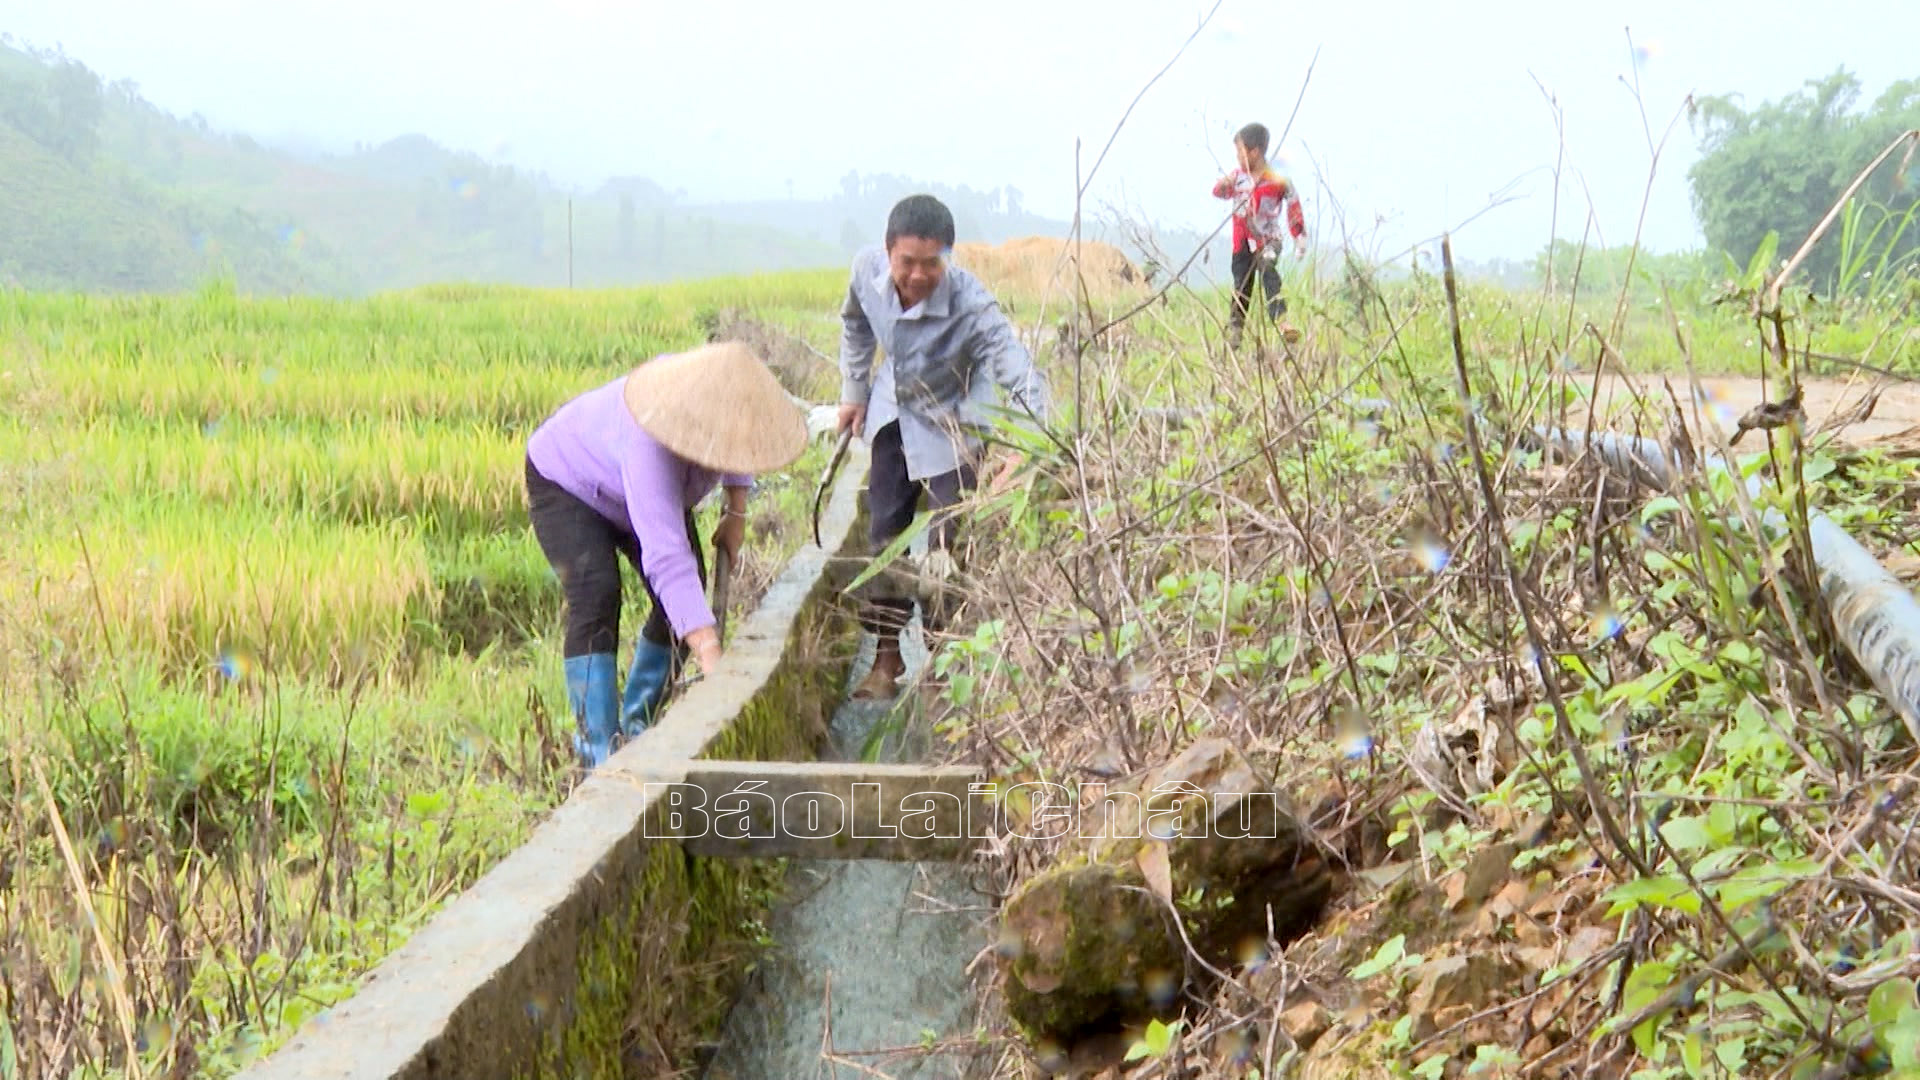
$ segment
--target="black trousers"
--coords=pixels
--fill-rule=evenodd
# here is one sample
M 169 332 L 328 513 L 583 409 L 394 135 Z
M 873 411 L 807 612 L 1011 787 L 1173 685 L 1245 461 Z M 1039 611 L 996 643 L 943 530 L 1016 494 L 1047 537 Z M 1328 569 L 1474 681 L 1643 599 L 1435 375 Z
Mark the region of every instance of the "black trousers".
M 1259 278 L 1267 300 L 1266 310 L 1270 319 L 1277 322 L 1286 314 L 1287 306 L 1281 288 L 1281 279 L 1276 266 L 1258 259 L 1254 252 L 1234 251 L 1231 261 L 1231 269 L 1234 281 L 1234 290 L 1231 325 L 1236 326 L 1244 325 L 1252 300 L 1255 277 Z
M 977 468 L 966 462 L 958 469 L 920 481 L 910 480 L 898 422 L 887 424 L 873 435 L 870 451 L 868 498 L 870 552 L 876 556 L 907 529 L 918 512 L 923 493 L 930 511 L 949 510 L 977 486 Z M 888 576 L 884 572 L 870 581 L 867 602 L 862 605 L 861 625 L 877 635 L 896 635 L 904 629 L 913 608 L 913 599 L 887 582 Z M 958 533 L 958 514 L 946 513 L 935 518 L 928 539 L 930 549 L 952 549 Z
M 537 541 L 561 581 L 565 603 L 564 658 L 618 651 L 622 589 L 619 559 L 623 555 L 639 575 L 653 608 L 640 634 L 652 644 L 673 647 L 677 658 L 683 661 L 689 652 L 684 643 L 675 641 L 662 604 L 641 570 L 641 550 L 638 538 L 541 474 L 529 459 L 526 464 L 526 484 L 531 522 Z M 686 512 L 687 532 L 703 587 L 707 572 L 692 509 Z

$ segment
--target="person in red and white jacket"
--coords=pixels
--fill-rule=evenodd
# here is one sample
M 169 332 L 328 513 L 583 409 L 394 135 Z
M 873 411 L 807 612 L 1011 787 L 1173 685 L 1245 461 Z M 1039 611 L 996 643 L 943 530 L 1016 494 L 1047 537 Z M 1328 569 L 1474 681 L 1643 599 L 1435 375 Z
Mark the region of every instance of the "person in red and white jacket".
M 1236 133 L 1234 141 L 1239 168 L 1214 184 L 1213 195 L 1236 203 L 1232 225 L 1234 294 L 1229 325 L 1229 341 L 1236 348 L 1240 343 L 1257 273 L 1267 299 L 1267 312 L 1287 342 L 1298 341 L 1299 331 L 1285 320 L 1286 304 L 1276 263 L 1282 246 L 1281 219 L 1284 208 L 1287 229 L 1295 243 L 1295 256 L 1304 258 L 1306 251 L 1304 213 L 1294 185 L 1274 171 L 1266 159 L 1270 135 L 1264 124 L 1250 123 Z

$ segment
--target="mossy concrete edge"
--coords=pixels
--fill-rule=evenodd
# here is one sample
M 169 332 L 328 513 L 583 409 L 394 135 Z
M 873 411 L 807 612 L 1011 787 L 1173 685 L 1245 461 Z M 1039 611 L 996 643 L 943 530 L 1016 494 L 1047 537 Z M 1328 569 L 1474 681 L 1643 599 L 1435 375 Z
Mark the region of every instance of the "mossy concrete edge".
M 277 1051 L 238 1075 L 245 1080 L 622 1075 L 626 1046 L 645 1043 L 647 1020 L 677 1025 L 719 1019 L 674 1014 L 679 995 L 659 994 L 658 975 L 707 956 L 738 928 L 749 879 L 765 870 L 747 861 L 694 859 L 664 836 L 663 807 L 643 781 L 672 780 L 694 758 L 768 760 L 808 758 L 826 726 L 850 660 L 847 611 L 838 597 L 864 556 L 866 451 L 856 444 L 847 457 L 820 525 L 825 548 L 807 548 L 794 556 L 753 614 L 737 626 L 721 669 L 681 694 L 654 728 L 629 744 L 577 788 L 529 838 L 367 975 L 355 995 L 309 1021 Z

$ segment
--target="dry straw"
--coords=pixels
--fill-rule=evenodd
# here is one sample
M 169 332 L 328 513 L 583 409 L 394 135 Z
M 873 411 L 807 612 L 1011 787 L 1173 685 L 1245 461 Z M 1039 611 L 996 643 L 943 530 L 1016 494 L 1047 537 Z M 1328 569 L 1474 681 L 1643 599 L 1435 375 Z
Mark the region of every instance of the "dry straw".
M 1030 237 L 1011 240 L 997 246 L 963 243 L 954 247 L 954 262 L 978 276 L 992 290 L 1020 296 L 1077 295 L 1083 278 L 1089 297 L 1103 301 L 1119 296 L 1134 296 L 1146 292 L 1145 277 L 1117 247 L 1090 241 L 1080 243 L 1049 237 Z

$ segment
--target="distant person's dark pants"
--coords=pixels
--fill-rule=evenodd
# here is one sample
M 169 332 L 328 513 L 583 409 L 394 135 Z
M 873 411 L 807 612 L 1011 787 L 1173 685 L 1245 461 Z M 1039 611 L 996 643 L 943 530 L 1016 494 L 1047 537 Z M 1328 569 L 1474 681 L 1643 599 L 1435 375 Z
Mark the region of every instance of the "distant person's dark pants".
M 531 522 L 538 542 L 562 583 L 565 604 L 564 657 L 617 652 L 622 592 L 619 558 L 624 555 L 639 575 L 653 607 L 640 635 L 654 645 L 672 648 L 682 662 L 689 650 L 674 638 L 663 606 L 641 569 L 641 550 L 638 538 L 541 474 L 529 459 L 525 472 Z M 693 510 L 686 513 L 687 531 L 701 582 L 706 583 L 706 568 Z
M 872 438 L 869 472 L 868 500 L 870 553 L 876 557 L 912 524 L 924 491 L 929 511 L 950 510 L 977 485 L 977 468 L 965 463 L 959 469 L 918 481 L 910 479 L 898 422 L 883 426 Z M 884 639 L 905 629 L 915 601 L 884 570 L 867 583 L 865 602 L 861 604 L 861 625 Z M 958 514 L 949 513 L 937 515 L 928 533 L 929 550 L 952 550 L 958 531 Z M 936 623 L 930 612 L 923 612 L 923 622 Z
M 1235 251 L 1232 256 L 1231 269 L 1234 281 L 1233 305 L 1230 325 L 1237 328 L 1244 325 L 1252 300 L 1255 277 L 1259 277 L 1267 302 L 1266 308 L 1269 319 L 1277 323 L 1284 317 L 1287 307 L 1281 288 L 1281 279 L 1276 265 L 1262 261 L 1251 251 Z

